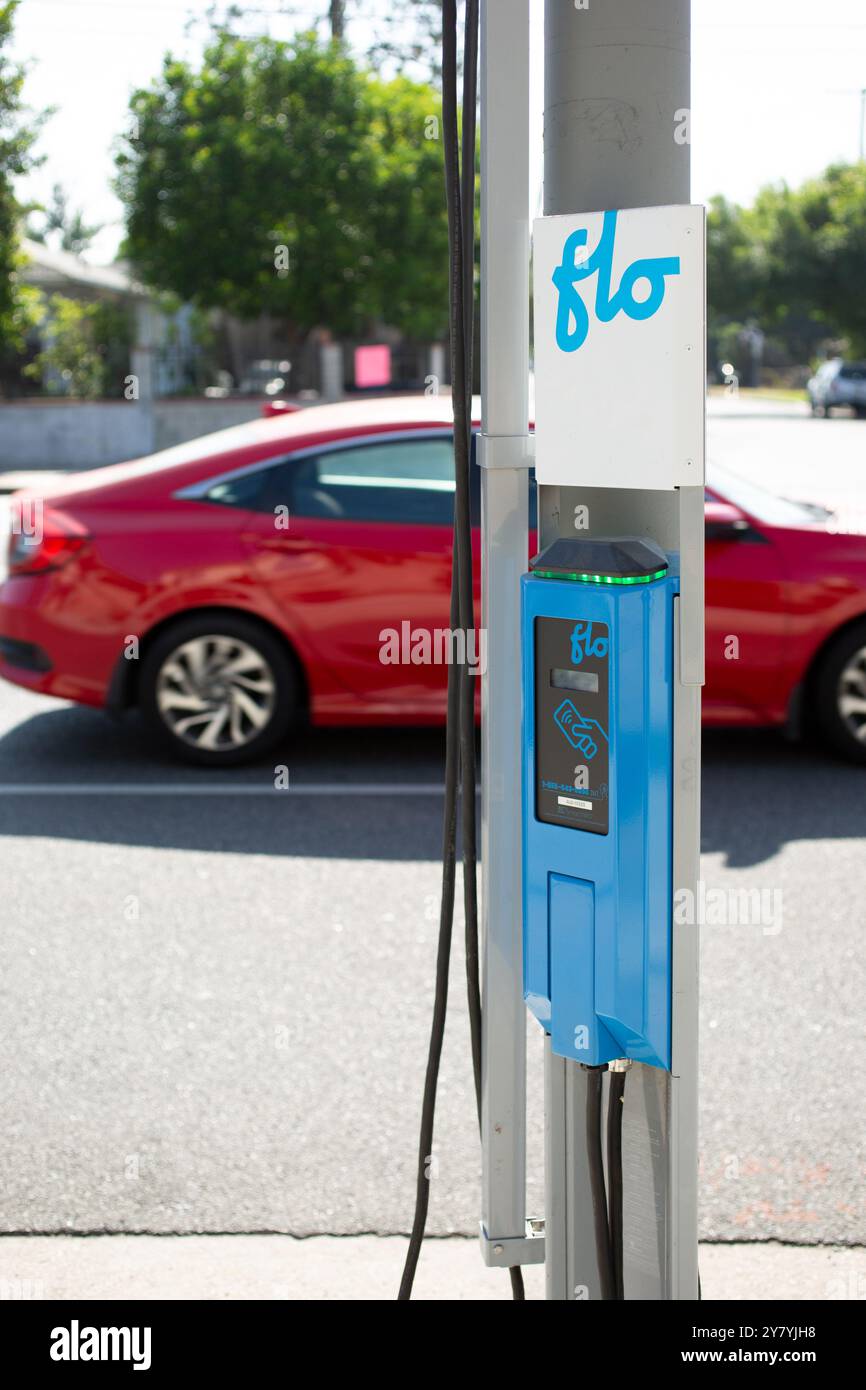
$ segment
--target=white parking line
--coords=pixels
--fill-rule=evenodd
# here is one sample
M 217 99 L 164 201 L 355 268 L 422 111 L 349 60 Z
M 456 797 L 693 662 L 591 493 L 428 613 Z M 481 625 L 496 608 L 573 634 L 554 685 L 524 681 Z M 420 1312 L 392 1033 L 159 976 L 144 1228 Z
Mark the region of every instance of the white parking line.
M 359 796 L 442 796 L 445 785 L 430 783 L 383 784 L 371 783 L 343 783 L 299 784 L 285 788 L 239 784 L 131 784 L 21 783 L 17 784 L 0 784 L 0 795 L 124 795 L 145 796 L 188 795 L 337 796 L 349 793 Z

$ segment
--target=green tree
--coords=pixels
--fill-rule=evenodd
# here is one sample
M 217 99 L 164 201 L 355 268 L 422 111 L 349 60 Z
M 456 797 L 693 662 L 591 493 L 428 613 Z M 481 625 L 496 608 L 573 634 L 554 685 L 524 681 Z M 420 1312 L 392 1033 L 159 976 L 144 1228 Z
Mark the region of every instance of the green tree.
M 848 339 L 851 354 L 866 357 L 866 163 L 830 166 L 820 178 L 809 181 L 791 197 L 776 225 L 784 230 L 784 241 L 777 231 L 774 243 L 777 249 L 776 282 L 791 311 L 813 306 L 830 330 Z
M 376 155 L 376 195 L 370 206 L 370 232 L 374 248 L 372 270 L 378 318 L 416 338 L 435 339 L 447 332 L 448 233 L 445 200 L 439 103 L 432 90 L 401 76 L 388 83 L 372 83 L 369 91 L 372 119 L 369 136 Z
M 759 266 L 760 260 L 759 251 L 747 212 L 719 195 L 710 200 L 707 210 L 707 229 L 706 236 L 708 303 L 711 319 L 744 319 L 755 312 L 755 299 L 760 275 Z
M 264 311 L 288 321 L 301 333 L 322 325 L 340 334 L 363 332 L 380 319 L 413 333 L 443 332 L 447 321 L 446 223 L 439 139 L 425 139 L 439 106 L 435 92 L 402 78 L 385 84 L 358 66 L 342 46 L 303 33 L 290 43 L 240 37 L 218 29 L 197 68 L 167 56 L 159 80 L 131 98 L 132 123 L 119 154 L 117 188 L 126 210 L 126 254 L 148 284 L 205 308 L 221 308 L 248 319 Z
M 22 210 L 14 194 L 14 179 L 30 171 L 36 162 L 32 150 L 40 122 L 26 122 L 22 94 L 25 71 L 10 59 L 8 52 L 18 0 L 0 0 L 0 356 L 8 358 L 21 347 L 26 330 L 33 318 L 35 299 L 33 293 L 21 286 L 17 275 L 22 259 L 19 243 L 19 227 Z
M 442 13 L 442 0 L 403 0 L 403 4 L 386 4 L 385 9 L 375 28 L 373 41 L 368 50 L 369 59 L 376 64 L 385 61 L 393 62 L 403 73 L 421 71 L 437 83 L 441 77 Z
M 711 326 L 757 318 L 765 329 L 775 332 L 795 355 L 808 355 L 819 337 L 847 338 L 850 352 L 866 356 L 866 164 L 836 165 L 794 190 L 782 183 L 761 189 L 751 208 L 744 209 L 717 197 L 710 201 L 707 228 L 708 305 Z
M 391 68 L 408 75 L 421 75 L 437 82 L 441 74 L 442 0 L 319 0 L 316 26 L 326 26 L 331 38 L 339 42 L 348 42 L 355 36 L 353 20 L 363 18 L 367 57 L 375 68 L 386 62 Z M 262 12 L 260 0 L 254 0 L 249 4 L 237 0 L 230 8 L 230 17 L 238 20 L 250 17 L 260 25 Z M 281 9 L 289 17 L 311 14 L 309 3 L 301 7 L 288 4 Z
M 84 302 L 53 294 L 44 307 L 42 329 L 45 346 L 27 370 L 28 375 L 47 380 L 48 390 L 82 399 L 96 399 L 101 397 L 122 395 L 124 378 L 128 371 L 131 330 L 129 315 L 122 305 L 109 301 Z
M 42 215 L 41 225 L 28 224 L 27 232 L 30 239 L 46 244 L 54 243 L 60 249 L 78 255 L 87 249 L 101 229 L 99 224 L 87 225 L 81 209 L 70 209 L 67 193 L 60 184 L 54 184 L 51 200 L 47 207 L 41 207 L 35 210 Z

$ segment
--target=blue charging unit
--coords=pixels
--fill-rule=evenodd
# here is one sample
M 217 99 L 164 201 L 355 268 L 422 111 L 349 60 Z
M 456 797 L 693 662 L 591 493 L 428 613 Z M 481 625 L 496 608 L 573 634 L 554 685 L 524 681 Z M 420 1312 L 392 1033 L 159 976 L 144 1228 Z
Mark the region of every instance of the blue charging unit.
M 594 1067 L 621 1057 L 670 1070 L 671 1059 L 672 808 L 674 644 L 674 600 L 679 590 L 676 559 L 647 539 L 558 539 L 535 559 L 522 581 L 523 685 L 523 796 L 524 988 L 527 1005 L 550 1036 L 553 1053 Z

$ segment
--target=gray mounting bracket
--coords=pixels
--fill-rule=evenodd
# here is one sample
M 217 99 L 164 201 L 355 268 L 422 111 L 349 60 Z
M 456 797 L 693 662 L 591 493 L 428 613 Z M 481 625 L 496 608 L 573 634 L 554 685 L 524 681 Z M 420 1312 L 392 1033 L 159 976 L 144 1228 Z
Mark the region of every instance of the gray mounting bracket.
M 483 1261 L 488 1267 L 505 1268 L 517 1265 L 545 1263 L 545 1224 L 542 1218 L 531 1218 L 526 1220 L 524 1236 L 493 1239 L 488 1236 L 482 1224 L 480 1228 L 480 1242 Z
M 487 469 L 507 469 L 530 468 L 534 466 L 535 456 L 535 440 L 533 435 L 491 435 L 482 433 L 477 436 L 477 460 L 479 467 Z

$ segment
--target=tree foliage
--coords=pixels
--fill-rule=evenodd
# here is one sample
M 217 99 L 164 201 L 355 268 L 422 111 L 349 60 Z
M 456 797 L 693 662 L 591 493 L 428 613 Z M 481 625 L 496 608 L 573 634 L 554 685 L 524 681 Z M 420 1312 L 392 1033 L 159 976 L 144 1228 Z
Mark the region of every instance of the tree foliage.
M 110 301 L 84 302 L 53 294 L 43 306 L 42 318 L 44 346 L 32 365 L 26 369 L 27 374 L 43 381 L 50 392 L 60 393 L 81 399 L 122 396 L 124 379 L 128 369 L 132 332 L 128 310 L 121 304 Z
M 813 321 L 826 337 L 847 338 L 851 353 L 866 356 L 866 164 L 836 165 L 794 190 L 783 184 L 763 188 L 747 210 L 720 198 L 713 199 L 708 210 L 707 247 L 709 309 L 715 321 L 756 319 L 770 331 Z
M 68 195 L 61 184 L 54 184 L 51 199 L 47 207 L 34 208 L 41 220 L 36 224 L 28 224 L 27 232 L 30 239 L 49 245 L 54 245 L 59 249 L 79 256 L 87 249 L 101 229 L 100 224 L 86 224 L 82 210 L 70 208 Z
M 418 337 L 437 337 L 447 325 L 447 231 L 435 92 L 404 77 L 385 83 L 357 65 L 344 47 L 303 33 L 291 42 L 242 38 L 224 29 L 216 31 L 199 67 L 167 56 L 159 79 L 132 97 L 130 126 L 118 155 L 118 191 L 126 209 L 126 252 L 143 280 L 204 308 L 221 308 L 248 319 L 265 312 L 290 321 L 299 332 L 323 325 L 338 334 L 360 333 L 383 321 Z
M 20 346 L 33 314 L 33 297 L 19 282 L 16 273 L 20 267 L 19 224 L 22 212 L 14 192 L 14 180 L 35 165 L 32 149 L 39 123 L 26 123 L 22 96 L 24 69 L 10 59 L 8 52 L 18 0 L 0 1 L 0 355 L 7 357 Z
M 410 76 L 420 75 L 436 82 L 441 76 L 442 0 L 319 0 L 317 17 L 312 18 L 316 28 L 326 30 L 333 39 L 344 42 L 363 37 L 367 57 L 374 67 L 384 66 Z M 261 0 L 235 0 L 230 7 L 230 14 L 239 21 L 248 18 L 260 24 Z M 287 0 L 285 12 L 289 18 L 311 14 L 310 4 L 294 5 Z M 356 20 L 363 21 L 363 29 L 354 25 Z
M 442 12 L 442 0 L 405 0 L 402 5 L 387 5 L 383 14 L 374 27 L 374 37 L 368 51 L 370 60 L 377 64 L 383 61 L 394 63 L 403 72 L 423 71 L 437 82 L 441 78 Z

